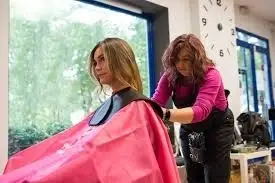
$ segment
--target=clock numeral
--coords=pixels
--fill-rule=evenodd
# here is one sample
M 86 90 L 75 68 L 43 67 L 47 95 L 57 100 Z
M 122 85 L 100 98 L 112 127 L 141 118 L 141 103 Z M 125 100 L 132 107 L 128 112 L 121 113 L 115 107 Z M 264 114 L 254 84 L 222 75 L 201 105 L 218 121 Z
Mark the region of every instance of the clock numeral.
M 224 55 L 223 50 L 220 50 L 219 54 L 222 58 Z
M 215 45 L 213 44 L 212 44 L 211 49 L 212 51 Z
M 203 6 L 206 12 L 208 11 L 207 7 L 204 5 Z
M 235 35 L 235 29 L 232 28 L 231 30 L 231 34 L 234 35 Z
M 224 9 L 225 12 L 228 8 L 227 5 Z
M 221 0 L 217 0 L 217 5 L 220 6 L 221 6 Z
M 230 56 L 230 54 L 229 47 L 228 49 L 227 47 L 227 51 Z
M 207 24 L 207 19 L 206 18 L 202 18 L 202 22 L 204 26 Z

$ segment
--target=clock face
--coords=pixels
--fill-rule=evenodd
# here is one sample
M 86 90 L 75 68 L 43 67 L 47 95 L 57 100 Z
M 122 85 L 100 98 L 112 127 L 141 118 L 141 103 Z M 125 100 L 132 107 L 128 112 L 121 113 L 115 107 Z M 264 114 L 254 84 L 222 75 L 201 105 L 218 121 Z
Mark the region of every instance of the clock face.
M 234 12 L 233 7 L 232 0 L 200 0 L 200 20 L 201 38 L 205 45 L 208 52 L 211 52 L 211 55 L 216 57 L 222 58 L 230 55 L 234 52 L 236 52 L 235 45 L 236 44 L 235 29 L 233 18 Z

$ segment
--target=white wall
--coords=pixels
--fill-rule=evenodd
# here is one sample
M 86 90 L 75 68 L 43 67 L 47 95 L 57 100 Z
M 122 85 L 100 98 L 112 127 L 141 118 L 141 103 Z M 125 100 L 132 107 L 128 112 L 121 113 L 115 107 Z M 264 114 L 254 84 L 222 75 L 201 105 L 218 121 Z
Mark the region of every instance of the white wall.
M 240 28 L 245 30 L 263 37 L 269 40 L 270 52 L 272 68 L 272 80 L 275 81 L 275 26 L 273 26 L 267 21 L 261 18 L 254 15 L 250 12 L 249 12 L 246 14 L 241 14 L 237 5 L 235 5 L 235 19 L 236 27 Z M 274 91 L 275 93 L 274 87 L 273 89 L 273 94 L 275 94 Z
M 235 5 L 235 23 L 238 28 L 241 28 L 248 31 L 269 39 L 271 38 L 271 30 L 270 32 L 271 27 L 269 23 L 265 20 L 252 14 L 253 13 L 249 12 L 246 14 L 244 14 L 240 13 L 238 6 L 239 5 Z
M 9 5 L 7 0 L 1 0 L 0 3 L 0 173 L 1 175 L 1 171 L 5 164 L 7 159 L 8 147 L 8 35 Z

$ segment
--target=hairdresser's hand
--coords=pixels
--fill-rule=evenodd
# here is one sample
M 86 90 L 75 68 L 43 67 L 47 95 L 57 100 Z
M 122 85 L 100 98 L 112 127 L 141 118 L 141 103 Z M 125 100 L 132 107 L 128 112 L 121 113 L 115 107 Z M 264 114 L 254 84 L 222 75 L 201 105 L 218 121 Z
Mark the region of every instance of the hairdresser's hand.
M 166 110 L 166 108 L 161 107 L 161 108 L 163 112 L 163 116 Z
M 164 121 L 164 124 L 169 134 L 170 128 L 170 127 L 167 121 Z M 166 112 L 166 108 L 161 107 L 162 111 L 163 111 L 163 115 L 162 120 L 164 120 L 165 112 Z

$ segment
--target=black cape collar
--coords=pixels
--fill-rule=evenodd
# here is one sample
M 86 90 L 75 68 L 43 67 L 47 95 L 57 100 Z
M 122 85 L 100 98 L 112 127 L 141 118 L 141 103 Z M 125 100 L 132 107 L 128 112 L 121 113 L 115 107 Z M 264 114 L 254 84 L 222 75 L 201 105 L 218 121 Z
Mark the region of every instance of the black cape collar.
M 157 114 L 158 115 L 162 118 L 163 113 L 161 108 L 159 105 L 152 101 L 148 98 L 137 91 L 129 87 L 124 89 L 123 89 L 115 93 L 108 99 L 96 110 L 94 114 L 91 118 L 89 122 L 90 127 L 91 126 L 97 126 L 103 124 L 121 109 L 129 104 L 134 101 L 141 100 L 148 102 L 152 107 Z

